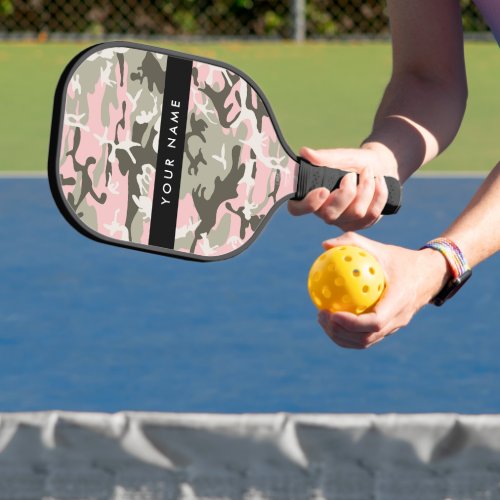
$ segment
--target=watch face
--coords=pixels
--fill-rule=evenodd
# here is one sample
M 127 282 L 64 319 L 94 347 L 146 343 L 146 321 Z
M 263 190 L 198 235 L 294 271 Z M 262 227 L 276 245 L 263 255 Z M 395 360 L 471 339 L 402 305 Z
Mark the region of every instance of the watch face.
M 444 287 L 441 291 L 432 301 L 433 304 L 440 306 L 449 299 L 455 295 L 468 280 L 472 274 L 472 270 L 468 269 L 465 273 L 460 276 L 449 281 Z

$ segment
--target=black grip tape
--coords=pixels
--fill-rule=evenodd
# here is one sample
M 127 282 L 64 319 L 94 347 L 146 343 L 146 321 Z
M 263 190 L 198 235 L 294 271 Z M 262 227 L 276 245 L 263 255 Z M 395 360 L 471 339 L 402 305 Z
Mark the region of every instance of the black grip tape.
M 302 158 L 298 158 L 300 166 L 298 176 L 297 191 L 292 200 L 301 200 L 311 191 L 320 187 L 325 187 L 331 191 L 338 188 L 343 177 L 349 173 L 339 169 L 322 166 L 317 166 L 313 165 Z M 400 183 L 395 177 L 384 176 L 388 190 L 388 200 L 382 212 L 383 215 L 395 214 L 401 206 L 402 190 Z M 359 175 L 357 175 L 357 182 L 359 182 Z

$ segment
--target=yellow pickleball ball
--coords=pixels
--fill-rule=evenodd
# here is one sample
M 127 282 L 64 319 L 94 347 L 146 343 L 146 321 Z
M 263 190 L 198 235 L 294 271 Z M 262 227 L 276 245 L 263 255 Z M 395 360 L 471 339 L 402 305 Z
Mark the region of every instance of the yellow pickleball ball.
M 385 279 L 383 269 L 375 257 L 365 250 L 355 246 L 339 246 L 328 250 L 318 257 L 311 267 L 308 278 L 308 290 L 314 304 L 321 310 L 325 309 L 333 312 L 346 311 L 358 314 L 366 312 L 377 303 L 385 288 Z

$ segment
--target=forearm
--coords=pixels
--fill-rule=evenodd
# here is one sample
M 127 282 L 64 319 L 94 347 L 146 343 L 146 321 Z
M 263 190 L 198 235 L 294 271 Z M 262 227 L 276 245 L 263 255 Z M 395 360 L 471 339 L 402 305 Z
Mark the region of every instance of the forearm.
M 470 267 L 473 267 L 500 250 L 500 161 L 482 184 L 468 205 L 455 221 L 442 233 L 441 237 L 449 238 L 461 249 Z M 422 255 L 423 263 L 420 267 L 424 270 L 420 286 L 420 291 L 425 303 L 435 296 L 452 276 L 451 270 L 442 254 L 431 249 L 427 248 L 418 252 Z
M 460 247 L 471 267 L 476 265 L 500 250 L 500 161 L 490 173 L 463 212 L 442 235 L 452 240 Z
M 416 75 L 408 73 L 393 76 L 386 90 L 376 115 L 372 132 L 363 144 L 363 148 L 378 150 L 387 162 L 392 163 L 391 170 L 404 182 L 416 169 L 434 158 L 448 146 L 454 138 L 460 126 L 465 109 L 467 91 L 465 82 L 428 81 Z
M 414 0 L 408 1 L 388 0 L 387 4 L 391 28 L 393 69 L 391 78 L 378 109 L 371 134 L 364 142 L 363 148 L 376 149 L 384 161 L 390 164 L 392 169 L 404 181 L 420 166 L 433 158 L 447 147 L 456 135 L 465 110 L 467 92 L 460 4 L 458 0 Z

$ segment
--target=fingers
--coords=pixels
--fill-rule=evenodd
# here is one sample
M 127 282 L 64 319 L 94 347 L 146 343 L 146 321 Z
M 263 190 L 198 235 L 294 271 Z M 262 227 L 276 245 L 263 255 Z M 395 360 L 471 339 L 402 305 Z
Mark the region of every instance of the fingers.
M 352 245 L 359 246 L 367 250 L 372 253 L 376 254 L 380 246 L 380 243 L 365 237 L 355 232 L 349 231 L 337 237 L 326 240 L 321 245 L 327 250 L 336 246 L 347 245 Z
M 433 288 L 432 277 L 437 271 L 423 256 L 421 252 L 396 246 L 383 244 L 352 232 L 348 232 L 338 237 L 323 242 L 324 249 L 328 249 L 344 245 L 353 245 L 358 246 L 373 254 L 382 266 L 385 278 L 386 286 L 379 300 L 370 312 L 358 315 L 346 312 L 331 313 L 323 310 L 318 317 L 319 322 L 327 334 L 334 342 L 343 347 L 361 349 L 373 346 L 399 329 L 408 325 L 414 316 L 428 301 L 432 294 L 428 291 Z M 429 289 L 429 280 L 431 284 Z
M 302 200 L 288 202 L 289 212 L 293 215 L 304 215 L 310 213 L 314 213 L 329 224 L 336 225 L 345 231 L 355 230 L 369 227 L 378 221 L 388 197 L 388 190 L 382 175 L 376 175 L 372 164 L 374 160 L 372 152 L 353 149 L 313 150 L 308 148 L 301 148 L 300 155 L 315 165 L 333 167 L 353 172 L 344 176 L 338 188 L 330 193 L 325 189 L 318 189 L 311 192 Z M 360 174 L 357 182 L 356 173 Z
M 375 222 L 383 216 L 381 214 L 387 202 L 389 194 L 387 185 L 384 176 L 380 175 L 376 175 L 374 179 L 375 181 L 375 188 L 372 203 L 369 208 L 367 212 L 367 218 Z
M 388 198 L 388 190 L 386 182 L 383 176 L 379 175 L 373 176 L 369 176 L 369 169 L 366 169 L 361 175 L 368 176 L 358 188 L 357 197 L 343 213 L 341 217 L 339 217 L 337 225 L 345 231 L 352 231 L 370 227 L 377 223 L 383 217 L 382 213 Z
M 359 183 L 355 198 L 346 211 L 346 216 L 350 216 L 356 219 L 364 219 L 373 200 L 375 192 L 375 181 L 373 169 L 368 166 L 361 171 L 359 175 Z
M 357 189 L 357 177 L 355 173 L 349 173 L 342 178 L 339 188 L 332 192 L 319 209 L 315 213 L 329 224 L 335 224 L 339 218 L 356 197 Z
M 329 189 L 324 188 L 319 188 L 314 190 L 307 194 L 305 198 L 299 201 L 288 201 L 288 208 L 291 215 L 298 216 L 317 212 L 325 202 L 330 195 Z
M 373 170 L 370 166 L 360 171 L 359 178 L 359 182 L 355 189 L 355 196 L 347 203 L 341 204 L 337 207 L 336 220 L 329 222 L 335 224 L 345 231 L 352 231 L 373 226 L 381 217 L 381 213 L 386 203 L 388 196 L 388 189 L 383 175 L 374 175 Z M 329 199 L 319 211 L 321 213 Z M 335 196 L 336 192 L 331 194 Z
M 370 335 L 372 334 L 385 333 L 385 323 L 378 313 L 373 312 L 357 315 L 350 313 L 340 312 L 335 314 L 331 314 L 334 325 L 340 330 L 352 333 Z
M 399 329 L 392 326 L 391 322 L 385 322 L 376 312 L 364 314 L 357 316 L 350 313 L 337 313 L 333 314 L 328 311 L 321 311 L 318 316 L 318 321 L 332 341 L 341 347 L 355 349 L 366 349 L 378 343 Z
M 345 230 L 354 230 L 369 226 L 376 222 L 384 206 L 388 191 L 383 192 L 372 173 L 371 169 L 367 168 L 359 174 L 359 184 L 357 180 L 357 176 L 354 172 L 346 174 L 342 179 L 338 188 L 331 193 L 325 188 L 319 188 L 310 192 L 303 200 L 289 202 L 288 207 L 291 214 L 296 216 L 314 213 L 330 225 L 334 224 Z

